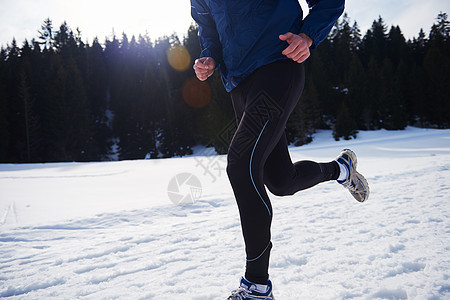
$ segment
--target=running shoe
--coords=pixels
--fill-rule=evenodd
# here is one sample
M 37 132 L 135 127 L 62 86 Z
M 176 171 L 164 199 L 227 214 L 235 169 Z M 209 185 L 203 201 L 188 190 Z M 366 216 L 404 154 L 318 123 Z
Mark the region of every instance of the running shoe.
M 338 182 L 339 183 L 348 190 L 355 199 L 360 202 L 363 202 L 367 200 L 370 192 L 368 183 L 363 175 L 356 171 L 357 163 L 357 158 L 355 153 L 349 149 L 344 149 L 337 158 L 336 161 L 341 164 L 344 165 L 347 170 L 347 174 L 348 174 L 346 179 Z
M 231 296 L 228 297 L 227 300 L 243 300 L 247 299 L 270 300 L 274 300 L 274 298 L 272 292 L 272 284 L 270 280 L 268 282 L 268 287 L 267 292 L 263 293 L 256 291 L 256 285 L 248 281 L 243 277 L 242 276 L 240 283 L 240 287 L 232 292 Z

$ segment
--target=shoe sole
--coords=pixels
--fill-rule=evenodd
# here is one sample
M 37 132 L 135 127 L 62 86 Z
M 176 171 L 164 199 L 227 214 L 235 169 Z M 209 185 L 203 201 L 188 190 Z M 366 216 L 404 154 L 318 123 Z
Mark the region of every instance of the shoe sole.
M 360 181 L 363 186 L 366 187 L 365 191 L 361 192 L 356 192 L 350 191 L 350 192 L 355 199 L 359 202 L 365 202 L 369 197 L 370 192 L 370 188 L 368 183 L 365 177 L 361 174 L 355 170 L 354 172 L 356 177 L 358 181 Z M 361 197 L 361 195 L 362 194 L 365 196 Z

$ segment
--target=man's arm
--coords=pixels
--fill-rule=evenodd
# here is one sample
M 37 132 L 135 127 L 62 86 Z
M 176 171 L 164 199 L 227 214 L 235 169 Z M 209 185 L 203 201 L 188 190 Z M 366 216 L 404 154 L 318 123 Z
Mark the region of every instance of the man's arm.
M 313 48 L 319 45 L 327 36 L 331 30 L 334 24 L 344 11 L 345 5 L 345 0 L 306 0 L 310 9 L 308 14 L 304 20 L 301 30 L 302 33 L 310 37 L 313 41 L 312 46 Z
M 191 15 L 198 25 L 199 29 L 199 38 L 202 50 L 200 58 L 211 57 L 218 65 L 222 60 L 222 46 L 219 39 L 219 36 L 216 29 L 216 25 L 208 8 L 203 0 L 191 0 Z
M 307 0 L 310 10 L 309 14 L 305 19 L 299 34 L 294 34 L 290 32 L 279 36 L 281 40 L 285 41 L 290 45 L 281 53 L 286 56 L 299 63 L 304 62 L 310 55 L 310 47 L 315 47 L 326 38 L 335 22 L 343 12 L 345 0 Z

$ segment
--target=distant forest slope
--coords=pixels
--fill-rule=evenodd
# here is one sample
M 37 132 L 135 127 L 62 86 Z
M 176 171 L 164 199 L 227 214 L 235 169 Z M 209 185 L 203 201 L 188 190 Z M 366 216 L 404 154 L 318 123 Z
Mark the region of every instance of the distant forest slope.
M 206 82 L 196 80 L 191 66 L 200 53 L 196 26 L 191 26 L 182 40 L 176 35 L 162 37 L 154 41 L 146 36 L 113 38 L 101 43 L 96 39 L 90 44 L 84 43 L 80 31 L 75 32 L 65 23 L 55 30 L 51 20 L 47 19 L 43 23 L 39 36 L 31 41 L 24 41 L 20 47 L 15 40 L 0 51 L 0 162 L 18 163 L 23 162 L 90 161 L 116 159 L 133 159 L 181 156 L 192 153 L 191 147 L 200 144 L 214 146 L 218 153 L 225 153 L 235 127 L 233 110 L 229 96 L 223 88 L 218 72 Z M 310 142 L 315 129 L 332 129 L 335 139 L 356 137 L 358 130 L 386 129 L 393 130 L 403 129 L 409 125 L 423 127 L 450 128 L 450 24 L 446 13 L 440 13 L 427 37 L 422 29 L 413 40 L 406 40 L 398 26 L 388 27 L 380 16 L 363 36 L 356 22 L 352 23 L 346 14 L 338 21 L 329 36 L 312 54 L 306 63 L 307 77 L 305 90 L 288 123 L 287 130 L 289 141 L 298 145 Z

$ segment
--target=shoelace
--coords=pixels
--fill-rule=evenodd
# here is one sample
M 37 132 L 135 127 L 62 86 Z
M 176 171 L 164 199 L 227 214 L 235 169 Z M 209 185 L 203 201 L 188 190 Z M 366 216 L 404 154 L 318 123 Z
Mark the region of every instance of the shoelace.
M 357 182 L 354 184 L 351 179 L 353 178 L 350 178 L 348 179 L 344 182 L 341 184 L 345 187 L 350 190 L 354 192 L 357 192 L 357 188 L 358 182 Z
M 358 185 L 362 185 L 359 179 L 356 179 L 358 180 L 354 183 L 350 180 L 347 181 L 342 184 L 344 186 L 350 191 L 356 194 L 362 195 L 361 194 L 367 195 L 367 191 L 365 189 L 361 190 L 358 190 Z M 367 196 L 363 196 L 364 199 Z
M 239 287 L 239 288 L 233 291 L 232 292 L 231 296 L 233 300 L 245 300 L 244 296 L 245 297 L 248 296 L 248 291 L 243 287 Z

